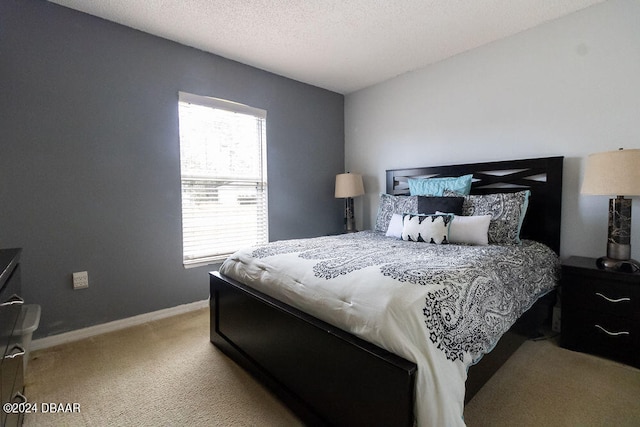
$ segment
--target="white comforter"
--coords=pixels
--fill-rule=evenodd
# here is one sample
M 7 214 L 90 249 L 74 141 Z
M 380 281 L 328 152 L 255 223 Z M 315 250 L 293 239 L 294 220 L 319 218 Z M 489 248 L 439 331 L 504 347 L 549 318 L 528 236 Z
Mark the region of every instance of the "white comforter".
M 496 246 L 437 245 L 402 241 L 371 231 L 336 236 L 274 242 L 260 248 L 249 248 L 236 252 L 225 261 L 219 272 L 224 274 L 407 359 L 417 364 L 415 416 L 419 426 L 449 426 L 464 425 L 463 412 L 467 368 L 494 347 L 499 338 L 532 303 L 556 285 L 557 257 L 549 248 L 536 242 L 526 241 L 521 245 Z

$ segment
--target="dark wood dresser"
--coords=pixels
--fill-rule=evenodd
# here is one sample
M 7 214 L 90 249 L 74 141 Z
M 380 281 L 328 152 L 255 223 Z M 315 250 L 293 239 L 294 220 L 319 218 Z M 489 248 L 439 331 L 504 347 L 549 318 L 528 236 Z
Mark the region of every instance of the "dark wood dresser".
M 571 257 L 562 263 L 562 290 L 561 345 L 568 349 L 599 355 L 640 368 L 640 274 L 617 272 L 598 269 L 595 258 Z
M 0 411 L 0 426 L 14 426 L 22 424 L 22 415 L 19 410 L 7 411 L 5 405 L 9 403 L 19 404 L 26 402 L 23 394 L 23 359 L 25 352 L 19 343 L 20 339 L 14 335 L 14 331 L 24 302 L 21 296 L 20 259 L 21 249 L 1 249 L 0 254 L 0 350 L 3 356 L 0 362 L 1 399 L 3 407 Z

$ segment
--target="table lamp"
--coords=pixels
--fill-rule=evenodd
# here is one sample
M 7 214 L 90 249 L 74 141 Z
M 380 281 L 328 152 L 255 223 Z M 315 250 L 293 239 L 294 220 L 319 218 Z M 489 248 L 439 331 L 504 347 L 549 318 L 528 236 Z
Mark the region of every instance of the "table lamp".
M 354 210 L 354 202 L 353 198 L 364 194 L 364 189 L 362 177 L 360 174 L 345 173 L 336 175 L 335 190 L 335 198 L 345 198 L 345 227 L 347 232 L 353 232 L 357 231 L 355 227 Z
M 640 271 L 640 264 L 636 261 L 631 259 L 631 210 L 632 200 L 624 196 L 640 196 L 640 149 L 619 149 L 619 150 L 592 154 L 588 156 L 581 190 L 581 194 L 594 195 L 604 195 L 617 196 L 609 200 L 608 232 L 607 255 L 598 259 L 597 264 L 598 268 L 630 272 Z

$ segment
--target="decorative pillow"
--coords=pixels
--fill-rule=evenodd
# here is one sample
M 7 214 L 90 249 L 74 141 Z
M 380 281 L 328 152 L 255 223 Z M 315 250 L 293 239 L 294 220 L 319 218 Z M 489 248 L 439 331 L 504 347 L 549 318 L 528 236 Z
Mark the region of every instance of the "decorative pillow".
M 451 215 L 426 215 L 404 214 L 403 219 L 402 239 L 407 241 L 422 242 L 437 244 L 444 244 L 448 243 L 449 226 L 453 216 Z
M 427 196 L 418 196 L 418 208 L 417 212 L 421 214 L 433 214 L 439 211 L 443 213 L 451 213 L 457 215 L 462 215 L 462 208 L 464 200 L 464 197 L 449 197 Z
M 394 213 L 402 214 L 406 212 L 418 212 L 417 205 L 417 196 L 397 196 L 381 193 L 380 196 L 375 228 L 375 231 L 386 232 L 388 229 L 391 218 Z
M 455 215 L 452 221 L 449 230 L 449 242 L 451 243 L 475 245 L 488 245 L 488 231 L 491 219 L 491 215 L 465 216 Z M 435 212 L 438 214 L 442 214 L 444 212 Z
M 469 174 L 458 177 L 428 178 L 409 178 L 408 181 L 410 193 L 411 195 L 422 196 L 443 196 L 443 191 L 448 190 L 453 191 L 462 195 L 469 195 L 471 187 L 473 175 Z
M 385 235 L 391 237 L 401 238 L 402 234 L 403 224 L 403 215 L 401 214 L 394 213 L 391 218 L 388 228 Z
M 492 218 L 489 225 L 488 234 L 489 243 L 506 244 L 517 244 L 521 243 L 519 236 L 521 227 L 527 210 L 530 191 L 526 190 L 512 193 L 501 193 L 481 195 L 471 195 L 465 196 L 465 200 L 463 204 L 463 215 L 467 216 L 478 215 L 491 215 Z

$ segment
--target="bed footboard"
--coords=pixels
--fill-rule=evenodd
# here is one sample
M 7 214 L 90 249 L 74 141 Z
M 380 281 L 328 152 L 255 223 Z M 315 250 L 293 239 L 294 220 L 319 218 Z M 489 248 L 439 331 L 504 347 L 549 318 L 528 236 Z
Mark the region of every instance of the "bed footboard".
M 408 426 L 413 424 L 413 412 L 416 365 L 406 360 L 291 307 L 216 272 L 211 272 L 210 277 L 211 301 L 211 341 L 226 354 L 271 388 L 279 397 L 309 425 L 387 425 Z

